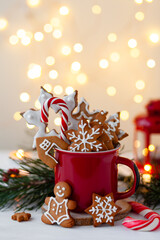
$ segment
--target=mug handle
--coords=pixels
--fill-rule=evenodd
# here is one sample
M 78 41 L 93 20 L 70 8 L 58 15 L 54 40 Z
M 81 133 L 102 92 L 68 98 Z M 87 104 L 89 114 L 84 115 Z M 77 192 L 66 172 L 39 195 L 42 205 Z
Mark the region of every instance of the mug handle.
M 133 171 L 134 177 L 134 181 L 133 185 L 128 191 L 124 192 L 117 192 L 116 194 L 116 198 L 117 200 L 122 199 L 129 197 L 134 194 L 134 193 L 137 189 L 139 185 L 140 181 L 140 176 L 138 168 L 134 162 L 133 161 L 123 157 L 119 156 L 118 156 L 116 164 L 122 164 L 128 166 Z

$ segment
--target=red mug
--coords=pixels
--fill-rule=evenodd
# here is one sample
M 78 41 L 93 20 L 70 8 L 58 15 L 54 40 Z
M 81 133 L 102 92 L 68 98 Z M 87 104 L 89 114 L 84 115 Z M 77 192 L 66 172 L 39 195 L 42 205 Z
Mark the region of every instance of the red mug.
M 136 190 L 139 184 L 139 172 L 137 167 L 134 162 L 126 158 L 119 156 L 119 146 L 118 148 L 111 150 L 100 152 L 86 152 L 88 153 L 80 152 L 74 152 L 57 149 L 56 148 L 55 157 L 59 163 L 55 168 L 55 183 L 61 181 L 65 181 L 69 183 L 72 187 L 73 191 L 71 198 L 77 202 L 76 212 L 82 212 L 92 204 L 92 192 L 103 196 L 112 192 L 114 196 L 114 200 L 124 199 L 131 196 Z M 126 165 L 132 169 L 134 176 L 134 181 L 133 185 L 129 191 L 123 192 L 117 192 L 117 175 L 118 173 L 117 168 L 117 164 L 122 164 Z

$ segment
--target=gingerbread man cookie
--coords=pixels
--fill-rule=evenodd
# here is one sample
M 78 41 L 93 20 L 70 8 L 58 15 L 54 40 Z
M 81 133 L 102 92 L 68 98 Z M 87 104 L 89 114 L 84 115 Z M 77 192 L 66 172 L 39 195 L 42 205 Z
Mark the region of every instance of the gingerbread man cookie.
M 12 218 L 11 216 L 12 220 L 17 220 L 19 222 L 23 221 L 27 221 L 31 218 L 31 214 L 29 213 L 22 212 L 18 213 L 14 213 L 16 214 L 12 215 Z
M 70 215 L 69 209 L 70 210 L 74 210 L 76 207 L 76 202 L 68 199 L 71 194 L 71 187 L 65 182 L 60 182 L 55 185 L 54 190 L 55 197 L 47 197 L 45 200 L 45 204 L 48 205 L 48 210 L 43 214 L 41 219 L 42 221 L 43 222 L 47 224 L 53 224 L 55 223 L 63 227 L 70 228 L 74 226 L 75 225 L 75 221 L 74 220 Z

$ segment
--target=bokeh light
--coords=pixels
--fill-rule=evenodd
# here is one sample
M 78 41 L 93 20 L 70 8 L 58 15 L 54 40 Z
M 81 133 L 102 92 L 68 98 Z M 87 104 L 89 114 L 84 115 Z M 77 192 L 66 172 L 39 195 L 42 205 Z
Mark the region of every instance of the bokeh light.
M 36 32 L 34 35 L 34 39 L 39 42 L 40 40 L 41 42 L 44 38 L 44 36 L 42 32 Z
M 26 92 L 22 92 L 20 95 L 20 101 L 25 102 L 29 102 L 30 98 L 30 95 Z
M 74 72 L 78 72 L 81 68 L 81 64 L 78 62 L 76 61 L 72 63 L 71 66 L 71 71 Z
M 139 90 L 143 90 L 145 87 L 145 82 L 143 80 L 140 80 L 136 81 L 136 88 Z
M 152 43 L 156 43 L 159 42 L 159 35 L 157 33 L 154 33 L 150 34 L 149 38 Z
M 113 52 L 112 54 L 111 52 L 110 59 L 112 62 L 118 62 L 120 59 L 120 54 L 117 52 Z
M 25 36 L 21 38 L 21 41 L 22 45 L 27 46 L 31 43 L 31 41 L 30 37 L 26 36 Z
M 78 83 L 82 85 L 86 84 L 86 83 L 88 79 L 87 75 L 85 73 L 81 73 L 77 75 L 77 79 L 76 77 Z
M 62 33 L 60 29 L 56 29 L 52 32 L 54 33 L 52 34 L 54 38 L 58 39 L 62 37 Z
M 49 77 L 52 79 L 56 79 L 58 76 L 58 72 L 56 70 L 53 70 L 49 71 Z
M 39 101 L 40 100 L 36 100 L 34 106 L 37 107 L 35 108 L 39 110 L 40 108 L 41 110 L 41 105 Z
M 139 21 L 143 21 L 144 19 L 144 13 L 139 11 L 140 12 L 136 12 L 135 17 L 135 19 Z
M 16 156 L 18 159 L 22 159 L 24 156 L 24 150 L 22 149 L 18 149 L 16 152 Z
M 49 33 L 53 31 L 53 28 L 51 24 L 48 23 L 44 25 L 44 28 L 43 28 L 46 33 Z
M 83 45 L 81 43 L 77 43 L 75 44 L 74 44 L 73 48 L 75 52 L 79 53 L 82 52 L 83 49 Z
M 61 50 L 61 53 L 66 56 L 70 55 L 71 54 L 71 50 L 70 46 L 63 46 Z
M 117 35 L 114 33 L 110 33 L 108 36 L 108 40 L 111 42 L 115 42 L 117 39 Z
M 135 0 L 135 3 L 140 4 L 144 3 L 143 2 L 143 0 Z
M 156 63 L 154 59 L 150 59 L 146 61 L 148 62 L 146 63 L 149 68 L 154 68 L 156 65 Z
M 14 120 L 19 121 L 22 117 L 20 114 L 20 112 L 15 112 L 13 116 Z
M 27 74 L 28 76 L 28 78 L 33 79 L 39 78 L 41 75 L 42 69 L 40 65 L 33 63 L 29 65 Z
M 110 96 L 115 96 L 116 94 L 116 88 L 112 86 L 109 86 L 106 90 L 107 94 Z
M 152 152 L 155 151 L 155 146 L 152 144 L 151 143 L 148 147 L 148 150 Z
M 59 9 L 59 13 L 62 15 L 68 15 L 69 13 L 69 8 L 67 6 L 63 6 Z
M 60 26 L 60 19 L 55 17 L 53 17 L 50 21 L 51 25 L 55 28 L 61 27 Z
M 17 32 L 17 36 L 20 38 L 22 38 L 26 36 L 26 31 L 23 29 L 18 29 Z
M 46 64 L 50 66 L 54 65 L 55 61 L 55 58 L 53 56 L 50 56 L 46 57 Z
M 33 125 L 26 123 L 26 125 L 28 129 L 32 129 L 35 128 L 35 125 Z
M 146 157 L 148 154 L 148 148 L 144 148 L 142 151 L 142 155 Z
M 141 103 L 143 100 L 143 96 L 138 94 L 134 96 L 134 102 L 139 103 Z
M 103 69 L 104 69 L 108 68 L 109 64 L 109 63 L 107 59 L 101 59 L 99 62 L 99 67 Z
M 43 85 L 43 87 L 46 91 L 51 92 L 52 90 L 52 85 L 48 83 L 47 83 Z
M 137 45 L 137 41 L 134 39 L 129 39 L 128 44 L 129 47 L 131 48 L 135 48 Z
M 16 45 L 19 41 L 18 37 L 15 35 L 13 35 L 9 37 L 9 43 L 12 45 Z
M 32 8 L 35 7 L 39 6 L 40 2 L 40 0 L 27 0 L 27 5 Z
M 68 95 L 74 92 L 74 91 L 73 87 L 69 86 L 65 89 L 65 93 Z
M 144 164 L 144 170 L 148 172 L 151 171 L 152 167 L 150 164 L 146 164 L 145 166 Z
M 98 5 L 93 5 L 92 8 L 92 12 L 93 14 L 97 14 L 97 15 L 101 13 L 101 7 Z
M 60 117 L 56 117 L 54 120 L 54 124 L 57 126 L 60 126 L 61 124 L 61 118 Z
M 129 119 L 129 112 L 125 110 L 124 110 L 120 112 L 120 116 L 121 120 L 125 121 Z
M 131 57 L 135 58 L 139 57 L 140 53 L 139 49 L 137 48 L 132 48 L 134 49 L 130 49 L 130 53 Z
M 135 148 L 139 148 L 141 146 L 141 142 L 139 140 L 135 140 L 134 143 Z
M 63 89 L 61 85 L 57 85 L 53 88 L 53 92 L 58 95 L 62 94 L 63 93 Z
M 0 30 L 3 30 L 7 28 L 8 24 L 8 23 L 7 19 L 3 18 L 0 18 Z

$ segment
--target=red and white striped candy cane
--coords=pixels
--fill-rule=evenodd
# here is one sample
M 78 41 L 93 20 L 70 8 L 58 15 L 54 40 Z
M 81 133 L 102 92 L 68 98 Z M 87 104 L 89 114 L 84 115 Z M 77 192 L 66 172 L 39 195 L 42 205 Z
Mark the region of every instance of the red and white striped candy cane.
M 49 109 L 50 107 L 54 107 L 54 105 L 55 105 L 59 106 L 62 112 L 61 121 L 61 130 L 60 134 L 61 140 L 62 138 L 65 142 L 67 140 L 64 133 L 67 129 L 68 131 L 68 113 L 69 113 L 67 105 L 65 101 L 59 98 L 55 97 L 52 97 L 50 98 L 45 101 L 41 110 L 41 122 L 47 123 L 48 121 L 49 113 Z
M 128 217 L 125 218 L 122 224 L 126 227 L 132 229 L 132 230 L 147 231 L 153 231 L 159 228 L 160 226 L 160 215 L 157 213 L 153 211 L 147 207 L 139 203 L 135 202 L 129 202 L 129 205 L 130 203 L 132 207 L 132 211 L 137 213 L 143 216 L 149 220 L 137 220 L 128 216 Z

